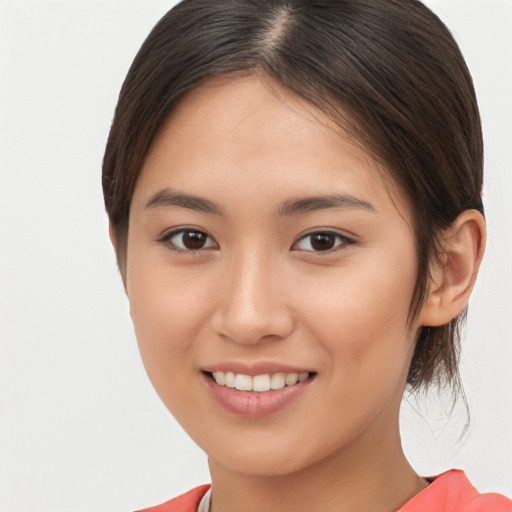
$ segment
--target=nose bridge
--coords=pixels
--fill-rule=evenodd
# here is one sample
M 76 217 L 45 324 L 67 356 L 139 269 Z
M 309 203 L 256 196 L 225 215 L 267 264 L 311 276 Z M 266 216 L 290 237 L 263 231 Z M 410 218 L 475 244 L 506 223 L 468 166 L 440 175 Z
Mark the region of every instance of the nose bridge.
M 287 336 L 293 328 L 293 322 L 287 303 L 286 288 L 283 284 L 283 275 L 280 266 L 279 258 L 266 248 L 262 246 L 258 248 L 253 247 L 249 250 L 243 250 L 234 255 L 230 262 L 226 262 L 224 277 L 223 291 L 216 317 L 216 329 L 218 333 L 237 343 L 254 344 L 271 337 L 280 338 Z

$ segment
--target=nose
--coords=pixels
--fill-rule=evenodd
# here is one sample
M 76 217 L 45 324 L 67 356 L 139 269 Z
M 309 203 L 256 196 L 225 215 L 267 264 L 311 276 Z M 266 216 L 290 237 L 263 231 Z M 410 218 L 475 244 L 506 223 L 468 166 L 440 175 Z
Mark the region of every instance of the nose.
M 276 262 L 267 256 L 251 254 L 245 257 L 240 257 L 226 266 L 223 276 L 218 298 L 218 306 L 213 314 L 212 325 L 217 334 L 231 341 L 239 344 L 254 345 L 267 341 L 282 339 L 290 335 L 294 328 L 294 319 L 287 300 L 289 287 Z

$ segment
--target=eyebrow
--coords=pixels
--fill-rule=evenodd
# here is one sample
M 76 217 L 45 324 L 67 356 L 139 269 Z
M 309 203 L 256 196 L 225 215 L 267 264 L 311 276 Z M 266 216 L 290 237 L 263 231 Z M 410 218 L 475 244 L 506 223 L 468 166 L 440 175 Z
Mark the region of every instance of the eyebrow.
M 296 200 L 286 201 L 279 209 L 279 215 L 286 216 L 333 208 L 356 208 L 366 210 L 372 212 L 377 212 L 373 205 L 365 200 L 361 199 L 349 194 L 332 194 L 303 198 Z
M 320 210 L 336 208 L 356 208 L 374 212 L 376 211 L 372 204 L 364 200 L 349 194 L 332 194 L 326 195 L 315 196 L 286 201 L 278 209 L 279 216 L 288 216 Z M 198 196 L 173 190 L 166 188 L 155 193 L 146 203 L 146 208 L 171 207 L 176 206 L 202 212 L 221 216 L 225 215 L 225 210 L 219 205 L 205 198 Z
M 216 215 L 224 215 L 225 213 L 222 207 L 205 198 L 198 196 L 171 190 L 172 189 L 162 189 L 153 195 L 146 203 L 146 208 L 153 208 L 169 206 L 175 206 Z

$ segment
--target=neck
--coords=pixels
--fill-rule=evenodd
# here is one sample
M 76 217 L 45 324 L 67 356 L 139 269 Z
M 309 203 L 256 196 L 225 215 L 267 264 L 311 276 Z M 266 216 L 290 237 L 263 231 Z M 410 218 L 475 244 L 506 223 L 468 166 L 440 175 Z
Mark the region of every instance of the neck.
M 397 510 L 427 485 L 425 481 L 416 474 L 403 454 L 397 427 L 396 433 L 383 440 L 382 435 L 372 436 L 372 432 L 368 432 L 364 440 L 359 440 L 326 458 L 292 474 L 265 476 L 252 476 L 231 471 L 210 460 L 210 467 L 212 479 L 212 501 L 211 512 L 259 512 L 263 510 L 270 512 L 293 512 L 300 510 L 331 512 L 351 512 L 355 510 L 363 512 L 391 512 Z

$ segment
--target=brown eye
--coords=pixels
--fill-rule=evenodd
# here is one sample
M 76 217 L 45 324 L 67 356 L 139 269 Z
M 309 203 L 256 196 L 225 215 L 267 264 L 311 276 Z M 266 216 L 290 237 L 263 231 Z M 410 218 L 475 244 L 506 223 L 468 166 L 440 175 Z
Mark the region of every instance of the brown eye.
M 336 241 L 336 237 L 334 235 L 326 233 L 320 233 L 311 236 L 311 246 L 314 250 L 321 251 L 332 249 L 334 246 Z
M 182 242 L 184 246 L 188 249 L 195 250 L 202 249 L 207 241 L 207 237 L 204 233 L 198 232 L 187 232 L 182 235 Z
M 189 229 L 182 229 L 180 230 L 171 232 L 161 240 L 171 245 L 175 249 L 181 251 L 188 251 L 192 252 L 212 248 L 218 247 L 211 237 L 202 231 Z
M 353 242 L 351 240 L 337 233 L 326 231 L 328 232 L 317 232 L 311 233 L 303 237 L 295 244 L 294 248 L 302 251 L 319 252 L 325 252 L 335 250 Z

